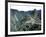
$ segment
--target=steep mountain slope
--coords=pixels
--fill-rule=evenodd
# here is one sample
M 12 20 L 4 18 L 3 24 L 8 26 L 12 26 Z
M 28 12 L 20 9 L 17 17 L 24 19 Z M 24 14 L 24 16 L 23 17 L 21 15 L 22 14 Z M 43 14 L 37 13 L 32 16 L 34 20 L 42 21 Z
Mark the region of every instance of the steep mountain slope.
M 11 13 L 10 11 L 11 15 L 10 13 L 10 19 L 11 23 L 10 21 L 11 25 L 10 23 L 11 27 L 11 31 L 26 31 L 37 30 L 41 30 L 41 10 L 37 10 L 35 9 L 31 11 L 32 10 L 26 11 L 20 11 L 15 9 L 11 9 Z

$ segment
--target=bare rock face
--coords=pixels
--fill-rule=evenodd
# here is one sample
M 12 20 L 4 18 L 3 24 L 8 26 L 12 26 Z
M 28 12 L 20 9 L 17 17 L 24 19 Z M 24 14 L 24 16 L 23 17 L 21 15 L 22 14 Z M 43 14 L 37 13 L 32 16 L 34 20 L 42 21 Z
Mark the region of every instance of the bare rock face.
M 28 11 L 20 11 L 15 9 L 11 9 L 11 10 L 10 14 L 11 12 L 10 17 L 10 24 L 11 28 L 10 26 L 12 32 L 19 31 L 30 31 L 37 30 L 41 30 L 41 10 L 37 10 L 35 9 L 31 11 L 32 10 Z

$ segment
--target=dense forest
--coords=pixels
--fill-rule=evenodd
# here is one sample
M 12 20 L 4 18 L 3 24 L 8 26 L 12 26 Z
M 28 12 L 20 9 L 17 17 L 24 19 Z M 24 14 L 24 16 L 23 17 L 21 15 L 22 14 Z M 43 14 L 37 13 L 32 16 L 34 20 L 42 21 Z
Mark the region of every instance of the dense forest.
M 11 31 L 10 29 L 11 32 L 20 31 L 35 31 L 33 30 L 37 31 L 35 30 L 41 30 L 41 10 L 33 9 L 35 10 L 24 11 L 20 11 L 16 9 L 10 9 L 10 27 Z

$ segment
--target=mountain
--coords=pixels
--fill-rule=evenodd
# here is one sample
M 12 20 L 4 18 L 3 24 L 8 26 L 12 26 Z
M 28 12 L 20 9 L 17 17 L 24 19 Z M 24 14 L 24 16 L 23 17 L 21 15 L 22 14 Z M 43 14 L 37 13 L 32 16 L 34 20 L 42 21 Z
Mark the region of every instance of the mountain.
M 19 31 L 23 30 L 23 28 L 24 26 L 25 29 L 24 30 L 28 30 L 33 28 L 32 27 L 35 29 L 32 30 L 36 29 L 40 30 L 41 28 L 40 29 L 41 25 L 41 10 L 33 9 L 35 10 L 24 11 L 20 11 L 16 9 L 11 9 L 10 12 L 10 19 L 11 23 L 10 21 L 11 25 L 11 31 Z M 29 26 L 29 28 L 25 28 L 27 27 L 25 26 Z M 37 25 L 35 26 L 36 28 L 34 28 L 34 25 Z M 39 28 L 37 28 L 37 27 L 38 27 Z M 17 28 L 17 29 L 16 30 L 16 28 Z M 21 28 L 22 28 L 22 29 L 21 30 Z

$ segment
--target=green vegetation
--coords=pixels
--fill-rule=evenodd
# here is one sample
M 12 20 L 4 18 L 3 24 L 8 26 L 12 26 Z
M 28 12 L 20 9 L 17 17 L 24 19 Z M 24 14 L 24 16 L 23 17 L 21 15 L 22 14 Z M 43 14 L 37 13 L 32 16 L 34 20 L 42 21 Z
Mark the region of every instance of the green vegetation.
M 41 30 L 41 18 L 40 20 L 41 17 L 37 15 L 41 15 L 36 12 L 39 12 L 39 11 L 36 10 L 30 11 L 25 12 L 27 11 L 23 11 L 11 10 L 10 21 L 10 25 L 11 27 L 10 28 L 12 32 L 19 31 L 35 31 L 33 30 L 37 31 L 35 30 Z M 40 13 L 41 13 L 42 12 L 40 12 Z

